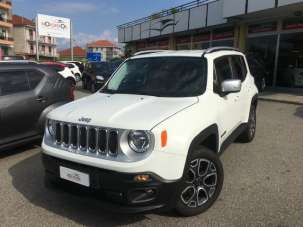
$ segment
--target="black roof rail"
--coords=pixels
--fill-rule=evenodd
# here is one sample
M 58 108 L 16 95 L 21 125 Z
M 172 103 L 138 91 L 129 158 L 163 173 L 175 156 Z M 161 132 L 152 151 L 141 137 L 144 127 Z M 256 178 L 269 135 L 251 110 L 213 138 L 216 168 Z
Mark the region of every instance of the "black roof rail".
M 215 53 L 213 52 L 222 51 L 235 51 L 243 53 L 242 52 L 240 49 L 233 47 L 223 46 L 219 46 L 217 47 L 211 47 L 205 50 L 204 54 L 203 52 L 203 57 L 206 54 Z
M 140 51 L 133 54 L 133 56 L 137 56 L 147 54 L 149 54 L 161 52 L 169 52 L 169 50 L 148 50 L 144 51 Z

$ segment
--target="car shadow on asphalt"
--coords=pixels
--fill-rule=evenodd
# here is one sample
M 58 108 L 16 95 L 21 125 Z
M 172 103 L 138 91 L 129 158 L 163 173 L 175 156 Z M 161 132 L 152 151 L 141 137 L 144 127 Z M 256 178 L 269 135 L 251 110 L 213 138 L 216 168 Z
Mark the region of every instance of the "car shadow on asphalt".
M 301 106 L 297 108 L 295 113 L 294 114 L 295 116 L 303 118 L 303 106 Z
M 24 145 L 13 148 L 9 148 L 1 150 L 0 151 L 0 159 L 2 159 L 15 155 L 34 149 L 40 146 L 41 144 L 41 140 L 37 140 L 37 141 Z
M 16 164 L 9 169 L 9 173 L 12 178 L 12 183 L 15 189 L 19 192 L 30 202 L 36 206 L 41 207 L 60 216 L 62 216 L 82 225 L 89 226 L 115 226 L 131 224 L 141 221 L 147 218 L 144 214 L 118 214 L 107 211 L 102 206 L 102 202 L 88 196 L 80 190 L 71 189 L 66 190 L 60 187 L 53 187 L 49 188 L 44 186 L 44 172 L 41 160 L 41 154 L 36 154 Z

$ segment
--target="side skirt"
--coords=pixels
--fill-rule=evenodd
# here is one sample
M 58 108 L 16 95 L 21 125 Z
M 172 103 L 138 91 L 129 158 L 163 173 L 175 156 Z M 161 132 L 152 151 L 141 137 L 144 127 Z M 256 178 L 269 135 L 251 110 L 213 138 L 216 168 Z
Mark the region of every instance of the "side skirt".
M 219 154 L 221 155 L 228 147 L 228 146 L 236 140 L 247 127 L 247 123 L 242 123 L 239 127 L 234 130 L 231 135 L 230 134 L 222 144 L 220 148 Z

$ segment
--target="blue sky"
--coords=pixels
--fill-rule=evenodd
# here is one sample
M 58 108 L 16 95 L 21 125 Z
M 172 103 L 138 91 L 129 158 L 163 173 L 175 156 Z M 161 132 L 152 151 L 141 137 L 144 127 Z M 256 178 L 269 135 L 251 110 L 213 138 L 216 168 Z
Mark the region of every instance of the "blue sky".
M 73 22 L 74 32 L 74 36 L 77 45 L 82 45 L 93 40 L 100 39 L 104 39 L 117 40 L 117 31 L 116 26 L 132 20 L 147 16 L 155 12 L 189 2 L 191 0 L 13 0 L 13 13 L 32 19 L 38 13 L 71 18 Z M 67 41 L 59 40 L 59 48 L 68 45 Z

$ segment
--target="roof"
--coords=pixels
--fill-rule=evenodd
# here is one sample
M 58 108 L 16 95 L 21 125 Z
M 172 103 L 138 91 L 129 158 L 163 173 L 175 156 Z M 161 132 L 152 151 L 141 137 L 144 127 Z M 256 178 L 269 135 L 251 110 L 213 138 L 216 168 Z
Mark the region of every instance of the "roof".
M 87 47 L 116 47 L 116 46 L 113 42 L 106 40 L 97 40 L 97 41 L 87 44 Z
M 12 20 L 13 25 L 16 26 L 35 26 L 35 23 L 31 20 L 27 18 L 17 15 L 13 15 Z
M 76 47 L 73 47 L 73 51 L 74 57 L 84 57 L 82 58 L 86 57 L 86 50 L 78 46 L 74 46 Z M 61 57 L 70 57 L 70 48 L 66 49 L 65 49 L 61 51 L 59 51 L 60 58 Z

